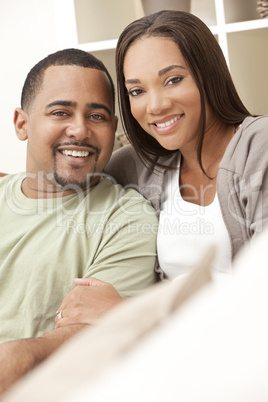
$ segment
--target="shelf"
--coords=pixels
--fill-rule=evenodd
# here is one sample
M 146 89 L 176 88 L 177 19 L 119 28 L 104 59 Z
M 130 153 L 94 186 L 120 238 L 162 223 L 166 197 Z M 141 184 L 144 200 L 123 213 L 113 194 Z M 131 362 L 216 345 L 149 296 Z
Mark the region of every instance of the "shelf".
M 88 43 L 93 43 L 109 41 L 112 38 L 118 38 L 120 34 L 128 23 L 141 16 L 137 9 L 136 0 L 100 0 L 96 1 L 92 0 L 73 0 L 74 3 L 75 13 L 77 24 L 77 35 L 79 44 Z
M 260 15 L 257 11 L 257 0 L 224 0 L 223 3 L 224 7 L 225 21 L 227 24 L 231 23 L 251 21 L 252 19 L 257 21 L 261 19 Z
M 237 90 L 240 95 L 242 100 L 251 113 L 256 114 L 268 114 L 268 82 L 267 78 L 268 64 L 268 52 L 266 52 L 268 40 L 268 29 L 257 29 L 238 32 L 230 32 L 227 36 L 229 53 L 230 69 Z
M 232 32 L 245 31 L 256 29 L 268 28 L 268 19 L 266 18 L 267 19 L 255 20 L 245 21 L 241 22 L 231 23 L 225 25 L 225 31 L 228 33 Z
M 92 52 L 99 51 L 115 49 L 117 44 L 118 39 L 113 39 L 111 40 L 101 41 L 85 43 L 79 44 L 78 47 L 83 50 L 88 52 Z

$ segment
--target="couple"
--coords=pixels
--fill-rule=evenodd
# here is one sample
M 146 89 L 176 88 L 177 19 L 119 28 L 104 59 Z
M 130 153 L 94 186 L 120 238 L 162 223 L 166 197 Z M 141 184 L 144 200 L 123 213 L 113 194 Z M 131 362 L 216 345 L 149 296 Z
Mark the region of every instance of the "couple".
M 42 272 L 38 271 L 38 260 L 47 257 L 47 242 L 60 242 L 50 259 L 52 265 L 61 263 L 62 269 L 45 283 L 41 283 L 44 293 L 48 287 L 54 291 L 47 296 L 57 302 L 54 292 L 67 290 L 71 276 L 93 276 L 106 282 L 92 278 L 76 279 L 76 286 L 57 308 L 56 329 L 38 338 L 4 343 L 0 352 L 7 379 L 2 391 L 52 352 L 66 339 L 86 324 L 91 324 L 104 312 L 127 297 L 135 294 L 155 282 L 153 269 L 157 242 L 158 262 L 155 269 L 159 277 L 173 279 L 187 272 L 209 244 L 215 243 L 218 250 L 213 273 L 224 276 L 231 270 L 231 263 L 238 250 L 267 223 L 267 136 L 268 118 L 264 116 L 253 117 L 241 101 L 235 89 L 219 45 L 210 31 L 197 17 L 184 12 L 163 11 L 133 22 L 124 30 L 119 39 L 116 52 L 116 61 L 119 102 L 124 127 L 132 145 L 116 151 L 111 157 L 116 119 L 114 115 L 113 86 L 108 73 L 98 62 L 84 67 L 75 60 L 81 57 L 86 60 L 89 56 L 80 51 L 68 50 L 56 53 L 53 62 L 42 68 L 43 80 L 31 81 L 28 85 L 30 89 L 23 97 L 22 108 L 15 111 L 15 129 L 20 140 L 28 140 L 26 177 L 22 182 L 21 190 L 8 176 L 1 179 L 2 185 L 15 191 L 17 197 L 11 205 L 15 212 L 21 209 L 20 201 L 28 214 L 21 228 L 28 223 L 31 209 L 39 210 L 40 226 L 36 222 L 35 230 L 39 230 L 44 212 L 48 214 L 56 203 L 58 225 L 71 233 L 71 237 L 59 239 L 60 232 L 52 233 L 50 223 L 35 239 L 32 248 L 39 253 L 33 265 L 37 272 L 34 280 L 42 281 Z M 90 223 L 101 220 L 99 211 L 105 211 L 105 225 L 116 223 L 116 232 L 100 233 L 98 238 L 77 236 L 80 227 L 70 220 L 75 210 L 75 222 Z M 121 193 L 121 187 L 114 187 L 98 175 L 105 169 L 106 173 L 124 187 L 134 187 L 151 202 L 159 218 L 159 228 L 157 238 L 154 231 L 156 220 L 151 207 L 133 189 Z M 136 228 L 148 222 L 150 228 L 149 233 L 133 233 L 128 226 L 134 218 Z M 37 310 L 34 322 L 50 319 Z M 95 261 L 83 261 L 83 256 L 91 256 L 93 243 Z M 22 263 L 22 273 L 17 272 L 18 280 L 23 276 L 25 267 Z M 78 264 L 66 278 L 66 271 L 72 268 L 72 264 Z M 29 300 L 33 300 L 29 285 L 23 292 L 29 292 Z M 67 62 L 62 56 L 72 54 L 72 60 Z M 24 244 L 18 244 L 23 255 L 26 238 Z M 67 252 L 66 260 L 61 261 L 63 252 Z M 13 227 L 6 225 L 9 236 Z M 40 177 L 39 171 L 47 173 Z M 85 197 L 80 196 L 80 188 Z

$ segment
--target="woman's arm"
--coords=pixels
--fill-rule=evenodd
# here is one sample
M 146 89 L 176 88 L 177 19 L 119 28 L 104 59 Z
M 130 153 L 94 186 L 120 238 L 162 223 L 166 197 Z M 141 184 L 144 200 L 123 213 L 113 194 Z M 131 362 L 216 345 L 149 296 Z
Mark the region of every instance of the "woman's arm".
M 100 317 L 111 309 L 111 308 L 125 300 L 119 294 L 112 285 L 95 278 L 83 278 L 79 279 L 75 279 L 75 283 L 77 286 L 66 295 L 57 311 L 61 311 L 62 318 L 60 320 L 57 316 L 55 320 L 57 328 L 75 324 L 94 324 Z

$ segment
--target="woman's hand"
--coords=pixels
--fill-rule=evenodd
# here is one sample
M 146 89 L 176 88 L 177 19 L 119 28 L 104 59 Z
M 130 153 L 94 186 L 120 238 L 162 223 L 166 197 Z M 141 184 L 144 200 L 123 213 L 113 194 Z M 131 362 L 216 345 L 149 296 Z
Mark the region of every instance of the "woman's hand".
M 57 328 L 73 324 L 94 324 L 97 319 L 99 318 L 113 307 L 124 300 L 115 289 L 112 285 L 92 277 L 93 278 L 76 278 L 74 281 L 77 286 L 67 294 L 60 305 L 55 319 L 56 327 Z

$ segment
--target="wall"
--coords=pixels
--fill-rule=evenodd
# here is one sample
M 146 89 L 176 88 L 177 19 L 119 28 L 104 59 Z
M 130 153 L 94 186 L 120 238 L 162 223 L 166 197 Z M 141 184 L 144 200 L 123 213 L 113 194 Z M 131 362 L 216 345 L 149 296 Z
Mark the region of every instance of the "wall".
M 48 0 L 44 1 L 38 0 L 0 0 L 0 43 L 1 53 L 0 76 L 0 90 L 1 94 L 0 101 L 1 121 L 0 144 L 0 171 L 13 173 L 25 169 L 26 143 L 20 142 L 17 138 L 13 126 L 13 112 L 16 107 L 20 105 L 20 96 L 23 83 L 28 72 L 33 65 L 48 54 L 58 49 L 58 40 L 56 26 L 56 21 L 54 17 L 54 0 Z

